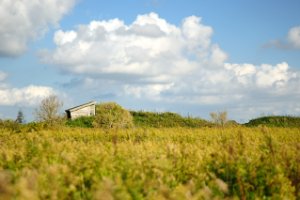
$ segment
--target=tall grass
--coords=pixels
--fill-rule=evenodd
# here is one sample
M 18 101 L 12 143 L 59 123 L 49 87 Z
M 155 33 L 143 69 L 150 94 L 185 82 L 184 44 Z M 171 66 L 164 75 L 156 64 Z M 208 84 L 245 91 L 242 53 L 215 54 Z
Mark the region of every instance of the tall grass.
M 296 199 L 300 198 L 300 130 L 295 128 L 238 128 L 204 128 L 200 129 L 178 128 L 165 128 L 161 129 L 149 128 L 143 128 L 120 130 L 104 130 L 100 129 L 62 128 L 58 130 L 40 130 L 28 132 L 22 131 L 17 133 L 0 129 L 0 199 L 165 199 Z

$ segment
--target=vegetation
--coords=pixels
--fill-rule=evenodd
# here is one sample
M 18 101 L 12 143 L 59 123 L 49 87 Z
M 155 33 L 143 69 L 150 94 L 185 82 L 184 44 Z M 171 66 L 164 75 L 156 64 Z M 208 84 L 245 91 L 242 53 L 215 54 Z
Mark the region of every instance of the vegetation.
M 161 113 L 148 112 L 140 111 L 131 111 L 131 112 L 135 126 L 140 127 L 153 127 L 157 128 L 166 127 L 183 127 L 198 128 L 202 127 L 213 126 L 213 124 L 205 120 L 199 118 L 187 117 L 183 117 L 176 113 L 167 112 Z
M 127 128 L 132 127 L 133 123 L 131 113 L 119 105 L 113 102 L 109 102 L 107 103 L 101 103 L 97 105 L 96 106 L 96 114 L 95 118 L 93 122 L 93 127 L 104 128 L 108 129 L 115 128 Z
M 228 121 L 228 119 L 227 112 L 225 111 L 221 112 L 211 112 L 210 115 L 213 123 L 220 126 L 224 127 Z
M 20 110 L 19 110 L 17 115 L 16 122 L 21 124 L 25 122 L 24 115 L 22 111 Z
M 262 117 L 250 120 L 249 122 L 244 125 L 251 127 L 256 126 L 260 126 L 262 125 L 270 127 L 300 127 L 300 117 L 284 116 L 266 116 Z
M 70 127 L 74 127 L 89 128 L 93 128 L 93 123 L 95 119 L 95 117 L 91 116 L 84 116 L 82 117 L 81 117 L 71 120 L 66 121 L 66 125 Z
M 229 128 L 203 128 L 199 129 L 179 128 L 143 128 L 111 130 L 105 131 L 101 129 L 62 128 L 55 130 L 39 129 L 37 124 L 31 124 L 38 129 L 29 131 L 23 129 L 18 133 L 11 132 L 6 129 L 0 128 L 0 199 L 126 199 L 290 199 L 300 199 L 300 193 L 300 131 L 296 128 L 247 128 L 243 127 Z
M 60 110 L 63 104 L 61 100 L 56 96 L 54 95 L 50 95 L 52 96 L 47 97 L 41 101 L 40 105 L 36 110 L 35 112 L 36 118 L 38 121 L 45 122 L 51 125 L 54 125 L 61 122 L 62 117 L 59 113 Z
M 187 117 L 183 117 L 178 114 L 169 112 L 161 113 L 148 112 L 140 111 L 130 111 L 131 117 L 129 117 L 129 127 L 133 126 L 136 127 L 152 128 L 173 127 L 187 127 L 192 128 L 211 127 L 215 125 L 205 120 L 199 118 Z M 66 121 L 66 125 L 71 127 L 92 128 L 96 123 L 96 127 L 98 127 L 97 122 L 95 122 L 95 117 L 81 117 L 76 119 Z M 98 109 L 96 114 L 96 118 L 100 121 L 99 112 L 103 112 Z M 100 123 L 106 123 L 105 121 Z
M 115 103 L 103 103 L 96 105 L 96 117 L 82 117 L 66 122 L 67 127 L 56 123 L 58 118 L 54 117 L 48 120 L 42 120 L 26 124 L 11 120 L 0 120 L 0 199 L 128 199 L 260 199 L 300 199 L 300 139 L 299 118 L 293 117 L 266 117 L 252 120 L 245 125 L 261 127 L 246 127 L 227 119 L 227 112 L 211 113 L 213 123 L 198 118 L 184 117 L 174 113 L 159 113 L 127 111 Z M 48 104 L 42 101 L 39 111 L 43 111 L 43 106 Z
M 6 130 L 12 132 L 21 132 L 21 129 L 22 125 L 16 121 L 12 120 L 0 120 L 0 129 L 2 130 Z

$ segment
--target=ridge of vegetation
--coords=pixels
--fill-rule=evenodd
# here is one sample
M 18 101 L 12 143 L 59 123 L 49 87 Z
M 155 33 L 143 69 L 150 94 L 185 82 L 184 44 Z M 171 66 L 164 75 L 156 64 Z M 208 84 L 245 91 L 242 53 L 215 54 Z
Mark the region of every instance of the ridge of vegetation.
M 194 117 L 184 117 L 176 113 L 168 112 L 160 112 L 162 113 L 157 112 L 135 111 L 130 111 L 133 117 L 134 124 L 138 127 L 153 127 L 157 128 L 164 127 L 188 127 L 192 128 L 209 127 L 213 126 L 213 123 L 207 121 L 203 119 Z
M 300 127 L 300 117 L 290 116 L 265 116 L 253 119 L 252 119 L 247 123 L 243 125 L 250 127 L 260 126 L 275 127 Z

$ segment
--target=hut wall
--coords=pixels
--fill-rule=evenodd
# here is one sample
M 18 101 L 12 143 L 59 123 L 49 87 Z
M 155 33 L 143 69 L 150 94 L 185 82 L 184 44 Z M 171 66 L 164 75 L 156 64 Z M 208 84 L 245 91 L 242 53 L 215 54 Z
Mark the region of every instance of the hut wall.
M 71 118 L 74 119 L 75 119 L 82 116 L 94 116 L 95 114 L 95 105 L 89 105 L 91 106 L 84 107 L 80 109 L 73 111 L 71 111 Z

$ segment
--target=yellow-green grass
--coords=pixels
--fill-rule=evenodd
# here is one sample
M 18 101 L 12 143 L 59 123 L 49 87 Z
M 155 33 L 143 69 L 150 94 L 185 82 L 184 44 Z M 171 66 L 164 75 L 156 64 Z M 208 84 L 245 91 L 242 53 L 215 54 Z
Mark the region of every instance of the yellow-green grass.
M 18 133 L 0 128 L 0 199 L 144 199 L 278 199 L 300 199 L 300 129 L 294 128 L 247 128 L 243 127 L 227 128 L 203 128 L 199 129 L 175 128 L 156 129 L 152 128 L 142 129 L 127 129 L 106 131 L 101 129 L 63 128 L 52 130 L 44 130 L 29 132 L 22 131 Z

